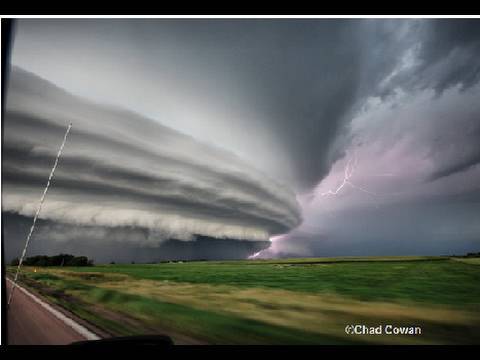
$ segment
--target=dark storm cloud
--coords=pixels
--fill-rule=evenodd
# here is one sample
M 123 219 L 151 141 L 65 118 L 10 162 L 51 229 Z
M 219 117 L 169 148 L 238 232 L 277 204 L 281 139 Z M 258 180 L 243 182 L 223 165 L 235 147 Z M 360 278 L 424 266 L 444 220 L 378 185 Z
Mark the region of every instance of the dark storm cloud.
M 436 167 L 426 177 L 427 181 L 434 181 L 469 169 L 480 162 L 480 108 L 473 99 L 479 92 L 478 85 L 480 77 L 480 21 L 476 19 L 432 19 L 430 20 L 410 20 L 403 24 L 405 29 L 400 38 L 391 35 L 375 37 L 386 39 L 391 44 L 377 43 L 376 47 L 380 53 L 387 49 L 387 54 L 394 54 L 399 60 L 388 57 L 388 61 L 393 61 L 395 65 L 392 72 L 381 81 L 377 81 L 373 91 L 365 93 L 373 97 L 380 96 L 383 101 L 396 108 L 398 113 L 412 105 L 394 99 L 399 90 L 408 96 L 415 94 L 420 98 L 431 89 L 435 94 L 429 102 L 429 109 L 419 108 L 417 114 L 414 107 L 410 110 L 409 118 L 393 119 L 399 116 L 394 112 L 387 114 L 403 133 L 388 134 L 383 130 L 379 130 L 383 137 L 378 139 L 391 147 L 401 138 L 415 138 L 415 146 L 418 152 L 428 149 L 427 154 Z M 384 22 L 379 25 L 380 33 L 389 34 L 389 30 L 397 30 L 399 23 Z
M 210 19 L 168 20 L 150 19 L 108 20 L 78 19 L 65 21 L 21 20 L 13 56 L 14 61 L 74 90 L 113 102 L 127 104 L 138 111 L 158 114 L 159 120 L 214 144 L 243 153 L 250 161 L 273 175 L 289 182 L 299 191 L 307 190 L 318 183 L 330 170 L 332 164 L 342 156 L 349 141 L 347 126 L 368 97 L 392 95 L 398 87 L 407 90 L 431 88 L 439 92 L 457 84 L 467 89 L 479 81 L 479 21 L 475 19 L 374 19 L 252 19 L 214 20 Z
M 463 172 L 480 163 L 480 149 L 477 149 L 477 153 L 465 158 L 459 158 L 456 163 L 451 166 L 443 168 L 434 172 L 428 179 L 428 180 L 432 181 L 436 180 L 455 174 L 459 172 Z
M 30 113 L 9 109 L 16 128 L 5 132 L 12 138 L 7 150 L 11 158 L 4 165 L 12 184 L 16 182 L 19 194 L 47 176 L 53 153 L 26 141 L 34 137 L 40 143 L 57 144 L 64 130 L 64 119 L 74 116 L 84 127 L 74 126 L 73 139 L 84 146 L 66 152 L 57 188 L 51 192 L 53 202 L 65 191 L 94 205 L 87 214 L 77 209 L 73 212 L 86 222 L 108 223 L 95 199 L 108 206 L 108 197 L 133 208 L 134 214 L 121 214 L 112 226 L 123 224 L 132 216 L 140 221 L 132 226 L 148 227 L 156 224 L 148 212 L 169 207 L 196 209 L 202 207 L 205 217 L 280 233 L 298 225 L 299 215 L 291 192 L 276 183 L 285 183 L 300 196 L 321 186 L 324 192 L 341 184 L 344 163 L 350 154 L 358 150 L 360 161 L 354 180 L 373 191 L 398 194 L 380 198 L 392 206 L 385 208 L 384 221 L 395 230 L 407 226 L 425 238 L 425 246 L 418 243 L 418 249 L 434 249 L 433 235 L 410 219 L 395 226 L 396 211 L 392 203 L 411 203 L 403 208 L 429 224 L 449 222 L 450 211 L 428 218 L 435 208 L 422 208 L 415 198 L 444 197 L 447 205 L 452 192 L 467 192 L 479 182 L 480 107 L 477 100 L 480 95 L 480 21 L 476 19 L 256 19 L 226 20 L 199 19 L 177 20 L 24 20 L 20 21 L 12 62 L 78 95 L 96 100 L 86 106 L 60 91 L 56 93 L 54 106 L 47 109 L 27 98 L 41 98 L 45 84 L 19 78 L 24 95 L 18 96 L 15 104 L 44 110 Z M 375 216 L 367 216 L 377 201 L 350 191 L 330 201 L 316 198 L 317 206 L 327 205 L 335 215 L 327 225 L 324 213 L 302 203 L 304 219 L 326 226 L 308 237 L 310 255 L 322 255 L 323 237 L 327 235 L 332 249 L 368 251 L 415 249 L 415 239 L 404 248 L 394 245 L 402 239 L 375 225 Z M 114 156 L 102 163 L 93 151 L 106 145 Z M 357 224 L 338 236 L 345 216 Z M 286 247 L 302 242 L 300 232 L 294 232 Z M 166 126 L 160 134 L 157 126 L 136 113 L 140 113 Z M 65 204 L 58 201 L 50 213 L 58 215 Z M 98 104 L 116 104 L 136 111 L 130 112 Z M 452 216 L 451 228 L 462 227 L 461 219 Z M 170 170 L 165 173 L 153 165 L 157 161 Z M 238 157 L 219 149 L 227 149 L 242 159 L 242 165 L 237 167 Z M 170 154 L 168 148 L 185 149 L 179 154 Z M 254 168 L 259 169 L 275 182 L 267 181 Z M 471 242 L 458 236 L 450 242 Z M 354 209 L 365 209 L 365 216 L 355 213 Z M 218 188 L 232 190 L 217 195 Z M 21 181 L 14 174 L 25 174 Z M 473 212 L 476 206 L 464 205 Z M 29 163 L 24 170 L 18 164 Z M 47 130 L 37 131 L 36 124 Z M 193 143 L 190 136 L 202 141 Z M 15 133 L 26 134 L 16 139 Z M 448 246 L 447 235 L 442 240 Z
M 15 67 L 11 75 L 6 117 L 4 121 L 3 210 L 31 216 L 37 199 L 36 194 L 42 189 L 56 155 L 56 148 L 69 121 L 74 125 L 42 213 L 43 218 L 72 224 L 106 226 L 132 226 L 165 231 L 166 236 L 188 240 L 193 234 L 206 235 L 213 237 L 255 240 L 267 240 L 270 234 L 284 232 L 297 225 L 300 217 L 295 198 L 291 191 L 245 164 L 233 154 L 201 143 L 189 137 L 128 111 L 93 104 L 70 95 L 30 73 Z
M 433 88 L 438 92 L 455 85 L 460 84 L 463 89 L 468 89 L 477 83 L 480 78 L 480 63 L 478 60 L 480 57 L 480 23 L 478 19 L 434 19 L 429 25 L 426 30 L 418 56 L 421 63 L 418 72 L 422 75 L 419 82 L 423 82 L 423 86 Z
M 131 86 L 130 93 L 156 87 L 160 92 L 155 100 L 165 114 L 174 106 L 172 119 L 178 118 L 184 108 L 199 108 L 185 128 L 194 129 L 199 121 L 214 133 L 221 132 L 215 142 L 230 145 L 235 143 L 226 132 L 236 131 L 254 135 L 242 140 L 239 147 L 250 156 L 255 150 L 258 158 L 267 158 L 263 163 L 282 178 L 291 179 L 296 187 L 303 189 L 313 185 L 327 173 L 333 160 L 342 154 L 333 145 L 343 126 L 351 116 L 364 88 L 368 88 L 394 65 L 392 61 L 397 54 L 383 52 L 370 59 L 365 36 L 379 32 L 358 20 L 329 20 L 323 21 L 303 20 L 245 20 L 223 21 L 202 20 L 180 21 L 129 20 L 125 21 L 28 22 L 20 22 L 17 54 L 16 58 L 24 66 L 28 66 L 28 59 L 22 59 L 24 46 L 37 47 L 38 42 L 31 43 L 38 35 L 38 31 L 51 40 L 40 52 L 57 56 L 62 65 L 53 72 L 57 74 L 66 64 L 85 71 L 83 77 L 91 78 L 95 73 L 113 84 L 128 73 L 139 74 Z M 284 167 L 278 166 L 265 145 L 266 136 L 271 138 L 280 155 L 285 158 L 292 170 L 288 173 Z M 111 59 L 121 55 L 123 60 L 112 65 L 125 70 L 114 79 L 103 65 L 107 58 Z M 55 46 L 61 46 L 65 50 L 57 54 Z M 110 101 L 114 101 L 116 89 L 112 89 Z M 72 49 L 72 39 L 77 40 L 77 49 Z M 365 75 L 365 66 L 374 72 Z M 68 56 L 80 52 L 74 60 Z M 119 94 L 117 100 L 124 98 L 125 94 Z M 42 61 L 37 58 L 34 68 Z M 197 119 L 203 116 L 208 116 L 206 120 Z M 226 124 L 233 129 L 224 130 Z
M 162 234 L 146 228 L 120 227 L 111 228 L 94 226 L 84 226 L 64 224 L 47 220 L 40 220 L 37 224 L 37 229 L 34 237 L 31 242 L 27 256 L 42 255 L 56 255 L 60 253 L 68 253 L 87 256 L 98 264 L 114 261 L 118 263 L 143 262 L 153 262 L 166 260 L 233 259 L 242 259 L 253 253 L 266 248 L 271 244 L 267 241 L 257 241 L 222 239 L 198 236 L 190 241 L 171 239 L 165 239 Z M 3 228 L 5 239 L 5 260 L 9 262 L 20 254 L 23 249 L 25 238 L 31 225 L 31 218 L 7 212 L 3 212 Z
M 387 93 L 391 93 L 397 87 L 410 91 L 417 89 L 434 89 L 438 95 L 450 87 L 459 85 L 462 90 L 468 89 L 475 85 L 480 79 L 480 65 L 478 61 L 480 54 L 480 23 L 478 19 L 432 19 L 411 21 L 410 29 L 407 35 L 411 38 L 406 42 L 407 50 L 411 50 L 408 68 L 395 74 L 392 78 L 388 88 L 383 90 Z M 399 56 L 404 49 L 397 49 Z
M 263 253 L 263 257 L 343 256 L 428 255 L 444 255 L 463 254 L 474 251 L 478 251 L 480 227 L 478 221 L 480 189 L 461 196 L 438 197 L 431 199 L 420 199 L 416 201 L 386 205 L 379 208 L 373 207 L 365 207 L 354 209 L 347 209 L 340 214 L 335 214 L 335 218 L 331 219 L 329 226 L 320 230 L 315 234 L 294 230 L 292 237 L 275 241 L 272 247 Z

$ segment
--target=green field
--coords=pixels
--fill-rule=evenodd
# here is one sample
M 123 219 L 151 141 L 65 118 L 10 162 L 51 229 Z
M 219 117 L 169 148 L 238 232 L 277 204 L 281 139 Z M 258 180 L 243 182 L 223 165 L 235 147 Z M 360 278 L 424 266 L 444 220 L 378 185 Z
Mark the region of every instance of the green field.
M 177 343 L 234 344 L 353 344 L 358 343 L 413 344 L 471 344 L 480 342 L 480 264 L 478 259 L 463 259 L 443 257 L 352 257 L 340 258 L 199 262 L 126 265 L 103 265 L 88 267 L 24 268 L 22 280 L 24 284 L 112 335 L 159 333 L 170 334 Z M 409 326 L 420 326 L 422 335 L 346 335 L 344 328 L 350 324 Z

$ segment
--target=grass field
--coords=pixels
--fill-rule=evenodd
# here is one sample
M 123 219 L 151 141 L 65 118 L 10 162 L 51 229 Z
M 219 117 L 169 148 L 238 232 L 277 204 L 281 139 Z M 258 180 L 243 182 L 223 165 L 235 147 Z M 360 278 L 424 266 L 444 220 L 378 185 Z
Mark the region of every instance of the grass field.
M 105 265 L 77 268 L 24 268 L 22 283 L 113 335 L 164 333 L 171 335 L 177 343 L 240 344 L 353 344 L 358 343 L 413 344 L 471 344 L 480 342 L 480 262 L 476 259 L 462 259 L 443 257 L 352 257 L 303 259 L 169 263 L 146 265 Z M 420 326 L 422 335 L 346 335 L 345 326 L 351 324 L 409 326 Z

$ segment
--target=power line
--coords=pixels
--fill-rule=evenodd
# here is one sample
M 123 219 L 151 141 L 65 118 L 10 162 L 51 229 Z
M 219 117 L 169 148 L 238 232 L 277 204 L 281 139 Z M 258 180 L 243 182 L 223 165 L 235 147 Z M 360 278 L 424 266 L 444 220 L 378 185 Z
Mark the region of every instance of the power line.
M 9 306 L 12 300 L 15 289 L 17 285 L 17 281 L 21 266 L 25 257 L 30 240 L 34 230 L 37 219 L 43 205 L 44 200 L 49 187 L 60 158 L 62 152 L 66 142 L 66 140 L 72 126 L 71 122 L 68 127 L 64 136 L 63 141 L 59 150 L 57 154 L 55 162 L 49 176 L 48 181 L 41 198 L 34 217 L 33 222 L 28 235 L 26 241 L 22 254 L 19 260 L 19 262 L 8 301 L 7 306 Z

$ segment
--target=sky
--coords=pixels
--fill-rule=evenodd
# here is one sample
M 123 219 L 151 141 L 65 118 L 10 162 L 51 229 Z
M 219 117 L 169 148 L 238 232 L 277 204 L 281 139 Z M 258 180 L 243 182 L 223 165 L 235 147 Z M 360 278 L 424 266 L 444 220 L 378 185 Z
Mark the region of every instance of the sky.
M 68 122 L 74 124 L 46 201 L 32 243 L 32 253 L 82 252 L 101 261 L 149 261 L 172 258 L 221 258 L 371 255 L 437 255 L 480 251 L 480 19 L 465 19 L 21 19 L 17 25 L 3 137 L 2 204 L 7 258 L 19 253 Z

